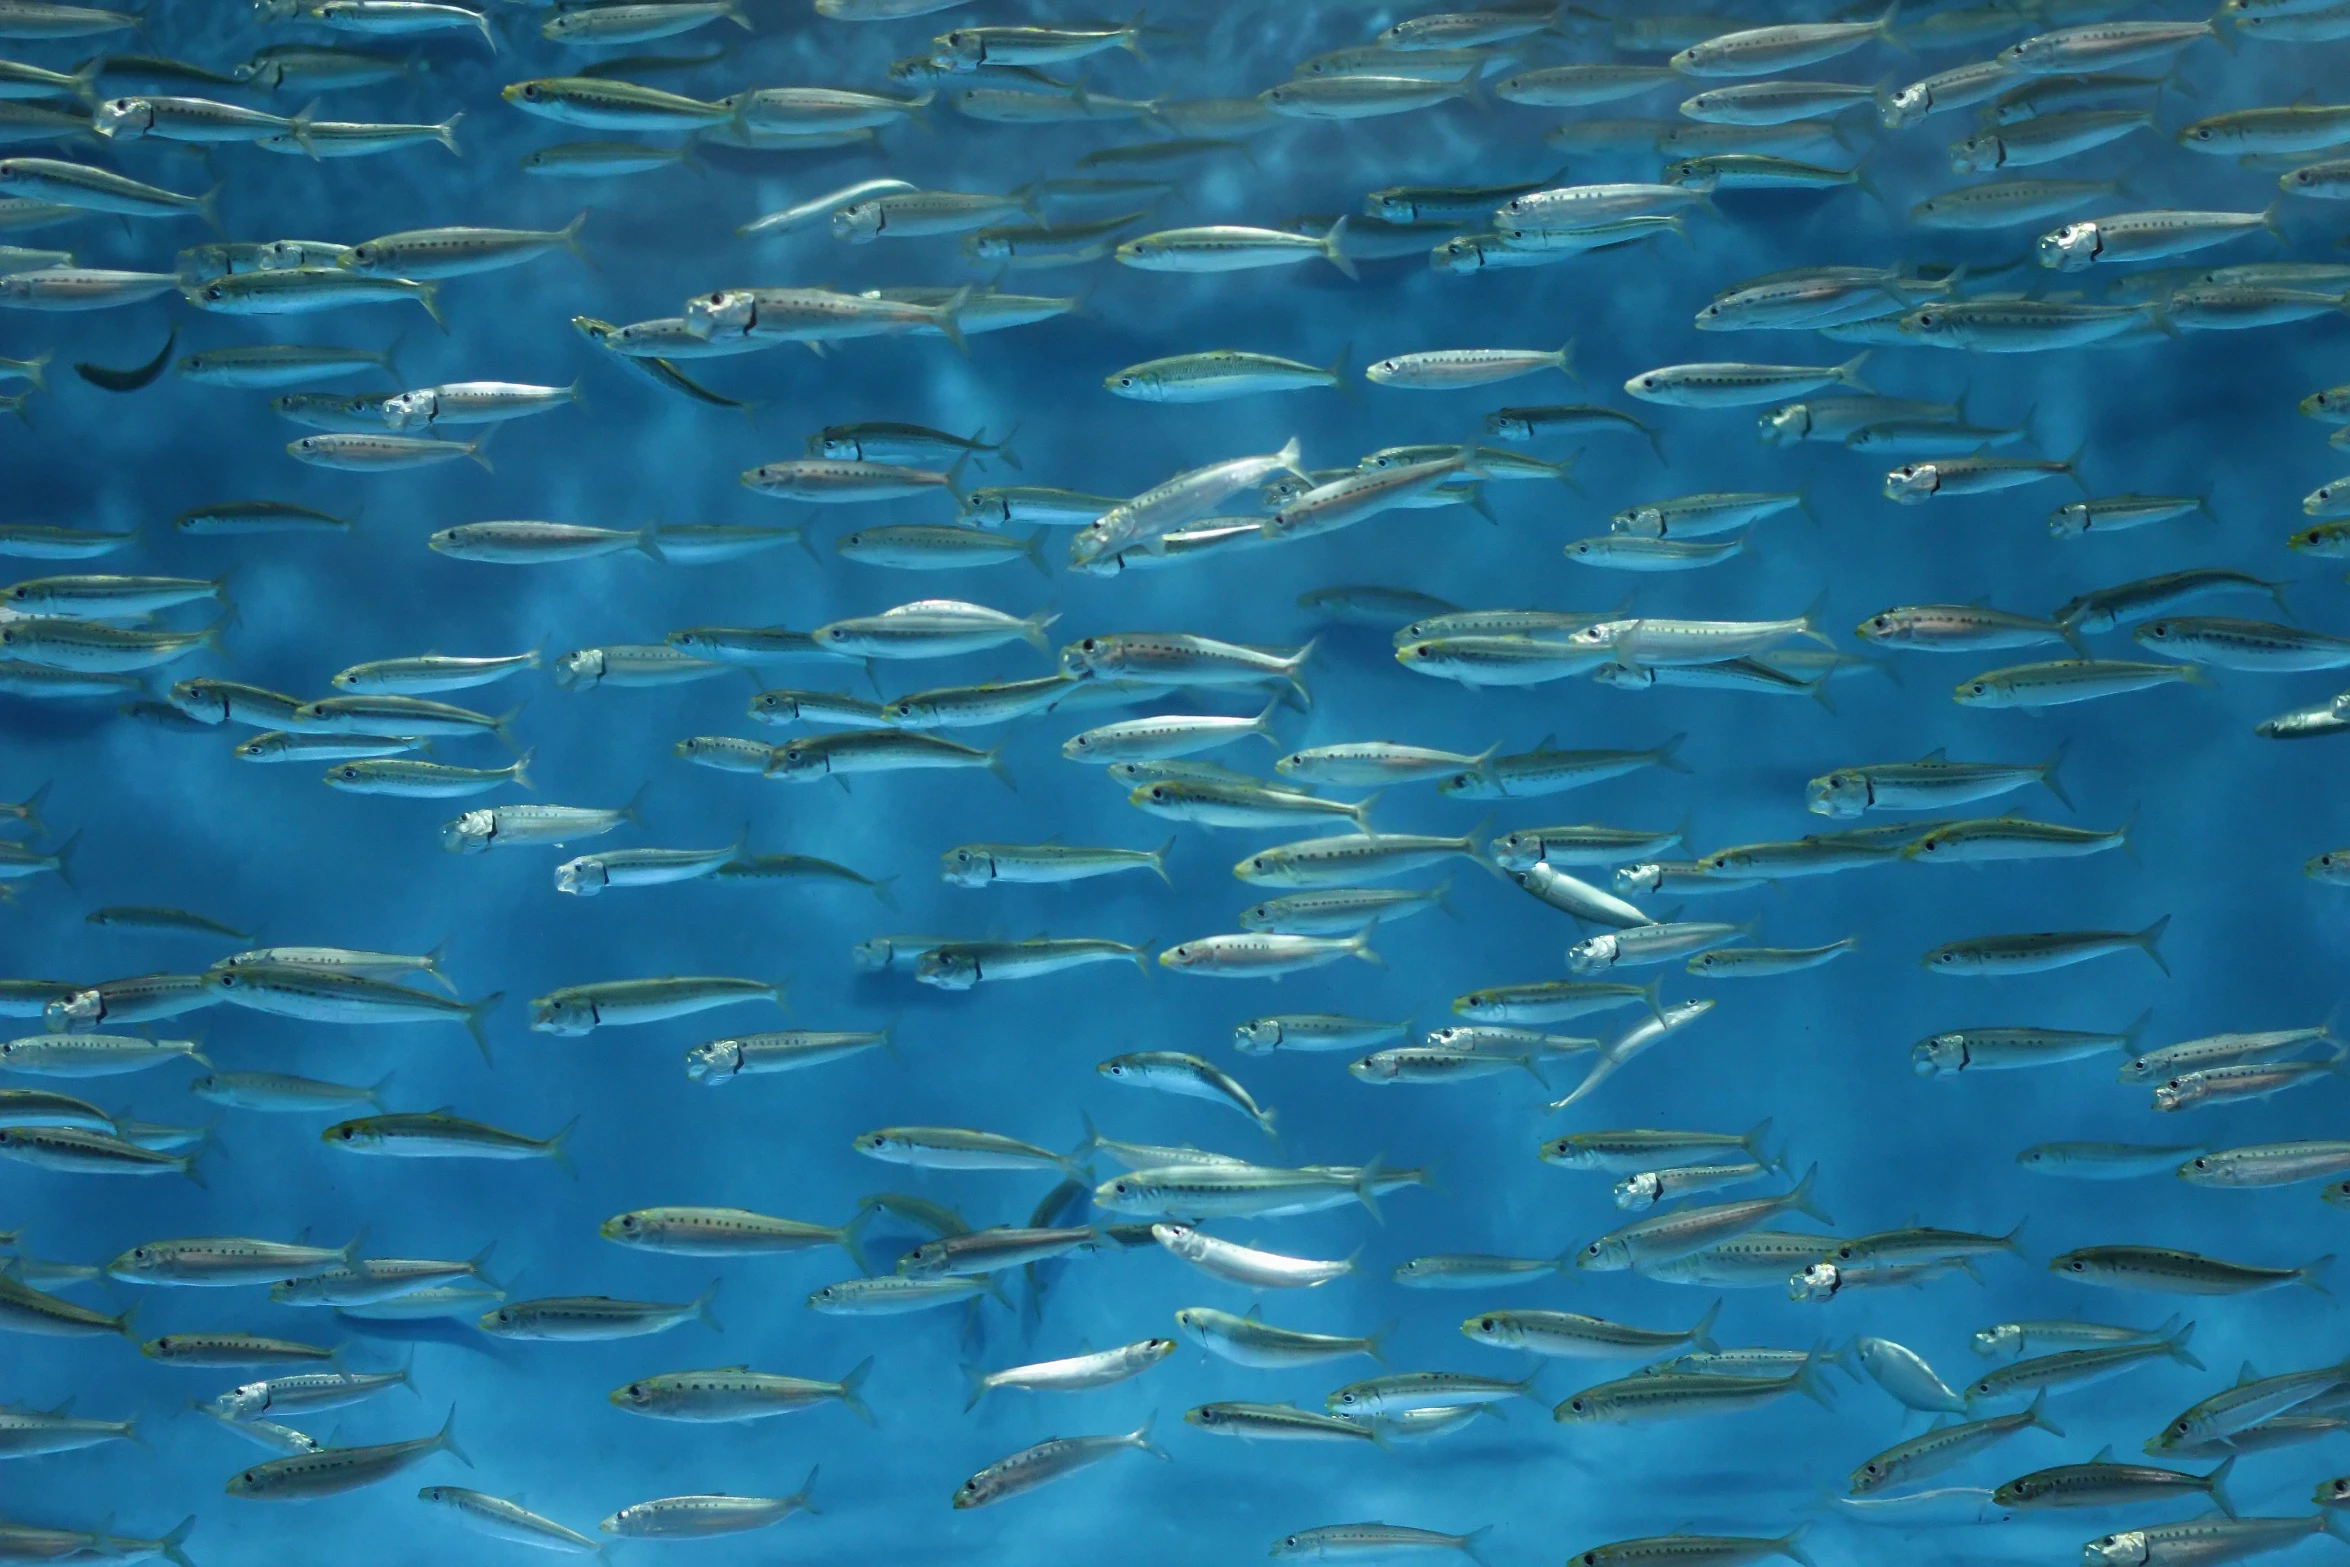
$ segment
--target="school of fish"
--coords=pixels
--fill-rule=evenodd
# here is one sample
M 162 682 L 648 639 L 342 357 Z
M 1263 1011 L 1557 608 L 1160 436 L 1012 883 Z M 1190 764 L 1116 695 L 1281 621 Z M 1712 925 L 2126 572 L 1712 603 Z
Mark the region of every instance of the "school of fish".
M 527 1552 L 1018 1559 L 1116 1544 L 1171 1563 L 1260 1548 L 1275 1558 L 1674 1567 L 2006 1556 L 2095 1567 L 2207 1567 L 2350 1542 L 2350 1347 L 2329 1294 L 2350 1188 L 2342 1044 L 2326 1011 L 2255 983 L 2206 1029 L 2169 929 L 2287 906 L 2295 867 L 2247 859 L 2240 903 L 2142 853 L 2141 803 L 2181 830 L 2206 747 L 2181 705 L 2258 696 L 2229 752 L 2350 731 L 2350 624 L 2324 561 L 2349 558 L 2349 392 L 2250 371 L 2298 528 L 2049 440 L 2042 414 L 2164 387 L 2166 358 L 2226 331 L 2247 364 L 2350 313 L 2350 105 L 2325 102 L 2350 40 L 2338 0 L 2002 0 L 1889 6 L 1391 8 L 1178 4 L 1117 20 L 966 0 L 257 1 L 219 13 L 0 0 L 0 557 L 0 954 L 0 1562 L 528 1559 Z M 1894 529 L 1921 558 L 2093 552 L 2076 596 L 1921 597 L 1834 619 Z M 196 777 L 228 779 L 184 833 L 267 831 L 273 864 L 166 898 L 132 854 Z M 621 635 L 618 583 L 668 574 L 707 615 L 578 648 L 506 635 L 515 615 Z M 297 180 L 420 223 L 321 240 L 259 224 Z M 615 516 L 635 482 L 739 472 L 737 522 Z M 1774 557 L 1825 550 L 1850 568 L 1803 596 L 1714 586 Z M 2338 930 L 2292 920 L 2246 937 L 2334 989 Z M 1853 1039 L 1837 996 L 1941 1017 L 1924 1037 Z M 193 396 L 280 422 L 282 453 L 168 411 Z M 1561 704 L 1569 684 L 1649 694 L 1639 736 Z M 479 956 L 553 931 L 591 898 L 545 982 Z M 1719 357 L 1659 353 L 1642 290 L 1663 290 Z M 2350 887 L 2350 852 L 2280 807 L 2319 889 Z M 1305 358 L 1242 341 L 1268 318 L 1344 320 Z M 1938 1178 L 1896 1180 L 1851 1153 L 1864 1136 L 1915 1142 Z M 739 606 L 815 580 L 841 611 L 793 625 Z M 1048 390 L 996 347 L 1047 332 L 1075 378 Z M 1901 752 L 1872 713 L 1933 708 L 1951 744 Z M 576 217 L 495 227 L 474 190 L 530 211 L 549 180 Z M 2190 387 L 2164 443 L 2195 468 L 2195 407 L 2253 393 Z M 2119 891 L 2102 923 L 2052 915 L 2066 881 Z M 125 464 L 186 504 L 125 517 Z M 582 784 L 587 756 L 649 780 L 631 797 Z M 1784 482 L 1714 488 L 1740 447 Z M 1322 214 L 1272 191 L 1315 157 Z M 914 423 L 951 388 L 985 423 Z M 706 965 L 582 960 L 642 943 Z M 1416 440 L 1338 447 L 1394 415 Z M 249 583 L 294 630 L 248 626 Z

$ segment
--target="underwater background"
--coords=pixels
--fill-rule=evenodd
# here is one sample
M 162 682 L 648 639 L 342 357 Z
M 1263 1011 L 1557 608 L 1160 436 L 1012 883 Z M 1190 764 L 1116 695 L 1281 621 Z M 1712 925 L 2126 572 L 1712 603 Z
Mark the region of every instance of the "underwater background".
M 455 1113 L 543 1138 L 577 1118 L 551 1160 L 366 1159 L 323 1144 L 342 1116 L 224 1110 L 191 1096 L 182 1062 L 82 1082 L 0 1075 L 80 1095 L 112 1115 L 209 1129 L 199 1184 L 0 1162 L 0 1224 L 42 1262 L 101 1264 L 168 1236 L 273 1237 L 337 1246 L 356 1232 L 374 1257 L 468 1258 L 509 1298 L 687 1301 L 716 1280 L 721 1328 L 598 1343 L 515 1342 L 469 1318 L 354 1320 L 258 1290 L 148 1288 L 103 1278 L 57 1286 L 92 1310 L 137 1305 L 130 1340 L 0 1336 L 0 1400 L 137 1425 L 138 1440 L 0 1462 L 10 1524 L 159 1538 L 186 1516 L 203 1567 L 313 1556 L 359 1567 L 445 1553 L 470 1562 L 524 1553 L 419 1504 L 418 1486 L 470 1485 L 588 1534 L 621 1507 L 714 1492 L 784 1497 L 813 1469 L 812 1510 L 768 1531 L 615 1547 L 617 1555 L 1009 1562 L 1109 1550 L 1138 1562 L 1251 1558 L 1306 1528 L 1371 1519 L 1465 1535 L 1495 1564 L 1678 1530 L 1776 1538 L 1823 1565 L 1918 1556 L 2066 1561 L 2082 1539 L 2194 1515 L 2173 1501 L 2097 1511 L 1840 1507 L 1851 1470 L 1925 1421 L 1843 1369 L 1805 1399 L 1664 1424 L 1580 1426 L 1543 1417 L 1576 1390 L 1637 1366 L 1507 1354 L 1458 1327 L 1488 1305 L 1683 1328 L 1720 1296 L 1721 1345 L 1844 1346 L 1858 1334 L 1917 1351 L 1954 1389 L 1992 1365 L 1970 1336 L 1996 1321 L 2192 1317 L 2198 1371 L 2164 1358 L 2050 1402 L 2049 1420 L 1932 1485 L 1983 1488 L 2112 1445 L 2122 1456 L 2233 1378 L 2325 1366 L 2346 1352 L 2338 1300 L 2317 1288 L 2210 1296 L 2099 1292 L 2049 1271 L 2079 1246 L 2175 1248 L 2298 1269 L 2339 1248 L 2350 1215 L 2307 1187 L 2049 1178 L 2014 1157 L 2060 1139 L 2200 1148 L 2343 1136 L 2343 1084 L 2159 1115 L 2116 1052 L 2023 1071 L 1919 1076 L 1911 1047 L 1947 1029 L 2031 1025 L 2119 1033 L 2150 1011 L 2140 1048 L 2235 1031 L 2316 1028 L 2342 1000 L 2343 888 L 2301 872 L 2343 844 L 2337 744 L 2256 736 L 2340 678 L 2323 671 L 2222 671 L 2101 701 L 2007 712 L 1950 700 L 1980 670 L 2068 654 L 1870 647 L 1851 627 L 1890 605 L 1983 601 L 2044 617 L 2077 594 L 2192 566 L 2284 582 L 2289 617 L 2257 597 L 2208 608 L 2350 634 L 2334 568 L 2285 542 L 2337 474 L 2302 398 L 2343 378 L 2339 312 L 2249 331 L 2150 330 L 2036 353 L 1960 353 L 1880 334 L 1699 333 L 1691 316 L 1720 290 L 1784 268 L 1870 266 L 1949 286 L 2098 300 L 2128 268 L 2059 275 L 2033 264 L 2033 240 L 2071 218 L 2140 208 L 2261 212 L 2276 224 L 2183 265 L 2330 262 L 2346 230 L 2337 204 L 2279 194 L 2300 162 L 2199 156 L 2174 139 L 2187 121 L 2337 95 L 2349 43 L 2255 37 L 2229 18 L 2175 53 L 2114 68 L 2163 80 L 2150 126 L 2026 173 L 2114 184 L 2062 218 L 1986 231 L 1930 229 L 1912 206 L 1974 177 L 1952 173 L 1974 109 L 1887 129 L 1865 101 L 1799 157 L 1865 173 L 1830 189 L 1719 188 L 1682 232 L 1523 269 L 1429 265 L 1426 250 L 1194 276 L 1098 260 L 1044 271 L 967 260 L 953 236 L 849 245 L 822 222 L 744 237 L 759 216 L 867 179 L 999 193 L 1088 173 L 1165 179 L 1128 234 L 1356 214 L 1387 187 L 1651 181 L 1671 156 L 1557 149 L 1544 133 L 1579 119 L 1664 121 L 1684 86 L 1614 104 L 1543 109 L 1477 94 L 1386 118 L 1275 118 L 1211 139 L 1246 143 L 1145 167 L 1080 170 L 1096 149 L 1180 135 L 1164 121 L 991 124 L 949 102 L 967 77 L 933 83 L 940 98 L 872 139 L 828 148 L 697 145 L 694 165 L 586 181 L 526 177 L 517 160 L 582 132 L 518 112 L 499 89 L 585 60 L 722 54 L 639 79 L 705 101 L 754 85 L 914 92 L 887 73 L 938 32 L 983 23 L 1115 26 L 1126 19 L 978 3 L 905 19 L 836 21 L 789 0 L 748 0 L 746 34 L 725 25 L 631 49 L 574 50 L 540 36 L 538 11 L 494 4 L 495 55 L 467 33 L 338 37 L 300 20 L 158 0 L 142 32 L 0 42 L 0 58 L 67 69 L 130 48 L 224 72 L 273 42 L 305 41 L 413 57 L 400 78 L 321 94 L 322 118 L 433 123 L 463 109 L 461 158 L 420 143 L 377 157 L 317 160 L 153 140 L 5 147 L 193 193 L 214 184 L 231 241 L 363 239 L 443 224 L 557 230 L 584 207 L 583 259 L 552 252 L 446 282 L 445 327 L 412 307 L 240 320 L 176 295 L 90 313 L 0 309 L 0 356 L 54 355 L 20 422 L 0 420 L 0 524 L 138 531 L 136 544 L 90 563 L 12 560 L 13 577 L 91 570 L 226 579 L 218 645 L 147 673 L 234 680 L 312 700 L 371 658 L 655 644 L 690 626 L 807 629 L 916 599 L 1051 613 L 1048 645 L 1150 630 L 1287 649 L 1315 644 L 1273 736 L 1211 757 L 1270 780 L 1275 755 L 1380 739 L 1475 755 L 1681 742 L 1655 766 L 1559 796 L 1457 799 L 1413 782 L 1383 792 L 1381 832 L 1488 835 L 1565 821 L 1687 832 L 1687 857 L 1849 825 L 1805 810 L 1805 782 L 1841 767 L 1912 759 L 2040 762 L 2060 749 L 2068 808 L 2037 788 L 1937 815 L 2131 826 L 2126 853 L 1945 868 L 1913 860 L 1638 900 L 1654 918 L 1757 922 L 1776 948 L 1859 940 L 1824 966 L 1741 984 L 1663 974 L 1666 999 L 1719 1003 L 1565 1111 L 1579 1056 L 1454 1085 L 1370 1085 L 1346 1054 L 1233 1051 L 1244 1020 L 1289 1012 L 1459 1023 L 1452 999 L 1482 986 L 1563 979 L 1583 927 L 1465 857 L 1412 873 L 1444 906 L 1373 930 L 1379 965 L 1342 959 L 1273 982 L 1110 962 L 961 992 L 853 960 L 861 942 L 1099 936 L 1155 951 L 1238 926 L 1266 891 L 1230 867 L 1320 825 L 1210 830 L 1139 811 L 1060 744 L 1083 728 L 1155 711 L 1254 714 L 1280 686 L 1176 690 L 948 737 L 1001 745 L 1015 789 L 975 770 L 903 771 L 840 788 L 690 766 L 676 742 L 716 734 L 783 744 L 744 704 L 762 686 L 888 695 L 1049 674 L 1054 654 L 1014 641 L 935 662 L 799 658 L 648 689 L 564 688 L 545 667 L 445 699 L 494 713 L 530 753 L 528 794 L 396 799 L 323 787 L 323 764 L 252 765 L 231 748 L 253 730 L 123 715 L 138 694 L 0 698 L 0 799 L 50 787 L 19 839 L 68 874 L 5 884 L 0 979 L 187 973 L 265 943 L 444 954 L 459 996 L 502 999 L 482 1051 L 444 1024 L 358 1028 L 221 1006 L 125 1031 L 197 1040 L 215 1071 L 275 1071 L 383 1088 L 384 1108 Z M 838 1248 L 723 1259 L 615 1247 L 605 1219 L 661 1204 L 725 1205 L 840 1225 L 876 1192 L 951 1205 L 971 1226 L 1019 1225 L 1062 1177 L 902 1168 L 851 1151 L 885 1125 L 1001 1132 L 1056 1151 L 1103 1133 L 1269 1163 L 1426 1167 L 1425 1187 L 1277 1218 L 1218 1220 L 1211 1232 L 1353 1272 L 1319 1288 L 1252 1292 L 1132 1244 L 1001 1276 L 1013 1305 L 864 1317 L 810 1311 L 809 1293 L 859 1269 Z M 1020 560 L 932 574 L 840 558 L 851 528 L 950 520 L 943 494 L 838 507 L 776 502 L 742 485 L 823 427 L 871 419 L 1010 438 L 1020 466 L 965 466 L 961 485 L 1045 485 L 1129 497 L 1172 474 L 1296 439 L 1310 468 L 1400 444 L 1486 441 L 1484 415 L 1504 405 L 1600 403 L 1634 417 L 1530 445 L 1573 482 L 1486 480 L 1469 506 L 1387 511 L 1358 527 L 1110 575 L 1070 571 L 1071 529 L 1043 531 L 1041 574 Z M 1573 1268 L 1490 1292 L 1409 1289 L 1401 1261 L 1442 1252 L 1542 1258 L 1577 1250 L 1628 1216 L 1609 1178 L 1536 1157 L 1545 1140 L 1620 1126 L 1741 1132 L 1768 1119 L 1764 1151 L 1816 1166 L 1822 1236 L 1924 1223 L 2018 1247 L 1919 1284 L 1796 1298 Z M 1406 669 L 1391 624 L 1349 623 L 1300 601 L 1371 583 L 1471 608 L 1791 619 L 1816 607 L 1839 651 L 1831 702 L 1584 680 L 1463 686 Z M 119 394 L 70 373 L 254 342 L 396 346 L 397 385 L 482 379 L 579 387 L 579 403 L 505 428 L 485 456 L 410 472 L 306 466 L 272 392 L 167 374 Z M 1619 389 L 1658 365 L 1736 359 L 1833 366 L 1864 349 L 1876 393 L 1957 404 L 1980 426 L 2029 428 L 2009 455 L 2078 457 L 2053 481 L 1903 507 L 1883 493 L 1900 457 L 1756 439 L 1756 414 L 1644 404 Z M 136 1341 L 196 1329 L 336 1343 L 355 1371 L 410 1368 L 397 1390 L 293 1425 L 363 1445 L 431 1434 L 452 1407 L 471 1468 L 438 1454 L 378 1486 L 290 1506 L 223 1494 L 267 1453 L 190 1407 L 266 1372 L 184 1369 L 141 1356 Z M 568 325 L 648 319 L 715 289 L 994 286 L 1074 302 L 958 350 L 935 333 L 678 362 L 746 412 L 652 385 Z M 1233 1441 L 1182 1418 L 1231 1399 L 1320 1407 L 1328 1390 L 1382 1369 L 1364 1358 L 1267 1371 L 1229 1363 L 1176 1331 L 1187 1305 L 1316 1332 L 1383 1333 L 1390 1369 L 1539 1377 L 1501 1416 L 1394 1445 Z M 1358 1 L 1153 5 L 1139 56 L 1122 48 L 1047 69 L 1122 100 L 1243 99 L 1413 13 Z M 2098 19 L 2200 20 L 2191 7 L 1902 6 L 1888 37 L 1780 75 L 1896 86 Z M 509 567 L 428 549 L 435 530 L 496 519 L 805 529 L 807 545 L 705 565 L 636 553 Z M 1561 552 L 1641 501 L 1707 492 L 1800 492 L 1733 560 L 1639 575 L 1590 569 Z M 609 1390 L 662 1370 L 742 1365 L 830 1381 L 869 1357 L 874 1426 L 824 1402 L 783 1419 L 697 1425 L 640 1418 Z M 1814 6 L 1723 5 L 1712 18 L 1567 10 L 1478 73 L 1615 59 L 1645 64 L 1742 26 L 1855 19 Z M 788 1000 L 563 1038 L 529 1030 L 529 997 L 609 979 L 720 974 L 783 984 Z M 710 845 L 819 856 L 886 884 L 720 879 L 562 896 L 551 869 L 573 853 Z M 1345 356 L 1339 387 L 1182 405 L 1126 401 L 1102 379 L 1138 361 L 1225 347 L 1313 365 Z M 1919 964 L 1942 943 L 2012 931 L 2137 931 L 2166 916 L 2166 973 L 2133 951 L 2046 973 L 1949 978 Z M 939 856 L 969 842 L 1153 847 L 1168 879 L 1122 874 L 1061 886 L 948 885 Z M 761 1029 L 887 1030 L 890 1050 L 718 1087 L 681 1070 L 690 1046 Z M 1127 1457 L 972 1511 L 949 1505 L 984 1466 L 1052 1436 L 1126 1432 L 1149 1422 L 1168 1463 Z M 1429 396 L 1372 384 L 1366 363 L 1450 348 L 1573 349 L 1577 386 L 1554 373 Z M 0 235 L 81 265 L 170 272 L 195 220 L 119 220 L 103 213 Z M 594 845 L 444 852 L 442 824 L 526 799 L 642 816 Z M 991 1369 L 1175 1337 L 1165 1365 L 1096 1392 L 992 1394 L 967 1413 L 962 1365 Z M 2248 1452 L 2228 1484 L 2244 1514 L 2305 1515 L 2311 1486 L 2344 1467 L 2340 1426 Z M 1278 1114 L 1276 1142 L 1227 1108 L 1109 1080 L 1097 1063 L 1136 1050 L 1206 1057 Z M 2054 537 L 2050 507 L 2123 492 L 2205 498 L 2208 510 L 2105 536 Z M 289 502 L 350 528 L 203 536 L 172 525 L 228 500 Z M 98 77 L 104 95 L 193 93 L 292 114 L 302 92 Z M 198 911 L 250 941 L 85 922 L 132 904 Z M 873 1267 L 929 1236 L 876 1218 L 862 1241 Z M 435 755 L 481 767 L 510 758 L 486 736 L 440 741 Z M 1611 1039 L 1638 1007 L 1558 1024 Z

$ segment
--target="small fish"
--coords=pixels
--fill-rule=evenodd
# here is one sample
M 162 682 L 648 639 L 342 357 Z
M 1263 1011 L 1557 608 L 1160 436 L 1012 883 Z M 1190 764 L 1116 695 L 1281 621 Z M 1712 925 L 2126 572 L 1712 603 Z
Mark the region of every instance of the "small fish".
M 436 1110 L 422 1114 L 382 1114 L 334 1124 L 320 1134 L 320 1142 L 354 1152 L 402 1158 L 470 1158 L 508 1161 L 545 1158 L 569 1170 L 565 1145 L 577 1117 L 546 1138 L 533 1138 Z
M 1865 394 L 1872 390 L 1858 378 L 1868 356 L 1866 352 L 1838 366 L 1804 366 L 1740 363 L 1697 363 L 1669 365 L 1637 374 L 1624 383 L 1625 392 L 1644 401 L 1687 408 L 1730 408 L 1773 402 L 1831 385 L 1843 385 Z
M 783 1498 L 726 1494 L 668 1496 L 631 1504 L 600 1521 L 599 1530 L 619 1538 L 672 1540 L 709 1538 L 769 1527 L 803 1511 L 814 1511 L 809 1499 L 817 1471 L 812 1468 L 799 1490 Z
M 2167 975 L 2169 971 L 2157 945 L 2170 920 L 2167 914 L 2139 932 L 2095 931 L 2036 933 L 1976 938 L 1949 943 L 1925 954 L 1919 961 L 1928 971 L 1953 975 L 1993 976 L 2044 972 L 2136 948 Z
M 434 1436 L 387 1443 L 326 1448 L 272 1460 L 242 1471 L 229 1480 L 226 1493 L 236 1498 L 266 1501 L 298 1501 L 346 1492 L 388 1479 L 438 1452 L 447 1452 L 470 1465 L 470 1461 L 455 1442 L 454 1411 Z
M 2115 1507 L 2197 1494 L 2205 1496 L 2227 1516 L 2236 1517 L 2236 1507 L 2225 1487 L 2236 1458 L 2231 1454 L 2209 1473 L 2198 1475 L 2146 1465 L 2115 1462 L 2110 1445 L 2088 1463 L 2056 1466 L 2028 1473 L 2002 1484 L 1992 1495 L 1999 1506 L 2024 1508 Z
M 420 1488 L 417 1500 L 445 1509 L 468 1531 L 515 1544 L 576 1554 L 594 1554 L 601 1549 L 597 1542 L 505 1499 L 461 1487 L 436 1485 Z
M 2049 1270 L 2061 1276 L 2101 1287 L 2192 1295 L 2229 1295 L 2295 1284 L 2322 1290 L 2316 1277 L 2333 1262 L 2331 1254 L 2300 1267 L 2274 1268 L 2230 1262 L 2187 1251 L 2131 1245 L 2085 1247 L 2062 1254 L 2050 1261 Z
M 1076 1391 L 1111 1385 L 1134 1378 L 1160 1362 L 1178 1346 L 1169 1338 L 1148 1338 L 1107 1350 L 987 1372 L 968 1366 L 963 1369 L 971 1387 L 965 1409 L 974 1408 L 987 1393 L 1004 1388 L 1040 1392 Z
M 991 1505 L 1077 1473 L 1130 1449 L 1166 1460 L 1166 1455 L 1151 1441 L 1148 1422 L 1126 1434 L 1051 1439 L 1009 1456 L 973 1474 L 953 1493 L 952 1504 L 958 1511 Z
M 1897 1444 L 1863 1463 L 1851 1474 L 1849 1495 L 1865 1495 L 1894 1486 L 1904 1486 L 1945 1470 L 2023 1430 L 2036 1427 L 2061 1437 L 2064 1433 L 2041 1412 L 2046 1397 L 2043 1391 L 2025 1412 L 1951 1424 Z
M 1227 1105 L 1253 1121 L 1268 1137 L 1275 1135 L 1275 1112 L 1258 1105 L 1245 1087 L 1202 1058 L 1178 1052 L 1150 1051 L 1121 1055 L 1099 1063 L 1097 1073 L 1109 1079 Z
M 744 1422 L 797 1412 L 824 1402 L 838 1401 L 860 1420 L 872 1425 L 873 1417 L 861 1398 L 861 1388 L 874 1363 L 869 1357 L 836 1382 L 755 1372 L 743 1366 L 668 1373 L 638 1379 L 613 1390 L 607 1400 L 625 1411 L 657 1419 L 701 1423 Z

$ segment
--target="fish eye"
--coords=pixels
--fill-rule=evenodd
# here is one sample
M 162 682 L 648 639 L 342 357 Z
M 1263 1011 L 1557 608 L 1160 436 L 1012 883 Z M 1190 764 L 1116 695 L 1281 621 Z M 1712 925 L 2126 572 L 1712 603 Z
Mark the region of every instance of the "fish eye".
M 1988 694 L 1990 689 L 1987 683 L 1980 681 L 1971 683 L 1970 689 L 1975 696 L 1983 696 Z
M 1862 1466 L 1863 1472 L 1872 1476 L 1882 1473 L 1882 1466 L 1873 1460 L 1866 1463 Z
M 232 988 L 237 982 L 237 977 L 233 971 L 221 973 L 218 982 L 223 988 Z
M 1490 1332 L 1497 1331 L 1498 1325 L 1497 1320 L 1492 1317 L 1484 1317 L 1479 1320 L 1480 1331 Z
M 2084 1260 L 2075 1258 L 2067 1264 L 2070 1271 L 2081 1272 L 2086 1272 L 2086 1264 Z
M 1569 1400 L 1569 1407 L 1577 1412 L 1583 1412 L 1586 1406 L 1586 1401 L 1580 1397 Z

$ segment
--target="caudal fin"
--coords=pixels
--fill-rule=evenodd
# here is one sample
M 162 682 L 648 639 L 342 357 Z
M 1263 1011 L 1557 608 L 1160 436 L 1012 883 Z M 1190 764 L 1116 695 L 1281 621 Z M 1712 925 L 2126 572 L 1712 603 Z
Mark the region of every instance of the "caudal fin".
M 1339 216 L 1320 241 L 1323 255 L 1349 279 L 1359 281 L 1359 272 L 1352 259 L 1345 253 L 1344 243 L 1350 220 L 1345 216 Z
M 876 1418 L 861 1397 L 861 1389 L 869 1375 L 874 1363 L 873 1357 L 869 1356 L 840 1379 L 838 1397 L 851 1414 L 867 1425 L 877 1425 Z

